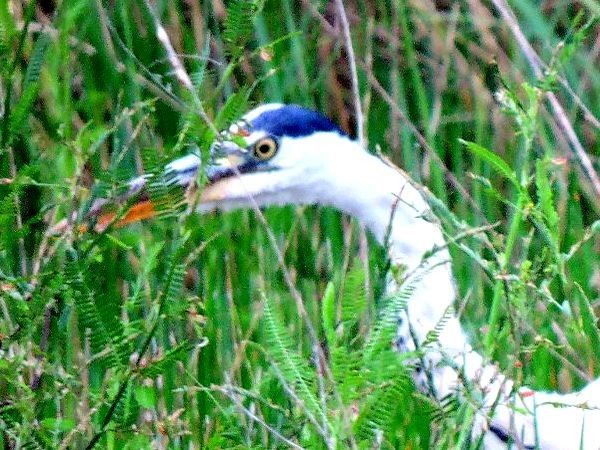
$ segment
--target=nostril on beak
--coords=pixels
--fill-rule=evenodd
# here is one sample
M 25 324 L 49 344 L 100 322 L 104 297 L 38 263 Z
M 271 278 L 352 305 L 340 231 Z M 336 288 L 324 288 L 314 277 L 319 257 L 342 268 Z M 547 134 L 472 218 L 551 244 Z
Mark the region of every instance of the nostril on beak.
M 212 146 L 210 152 L 211 157 L 213 160 L 219 158 L 224 157 L 235 154 L 243 154 L 248 151 L 234 142 L 230 141 L 216 141 Z

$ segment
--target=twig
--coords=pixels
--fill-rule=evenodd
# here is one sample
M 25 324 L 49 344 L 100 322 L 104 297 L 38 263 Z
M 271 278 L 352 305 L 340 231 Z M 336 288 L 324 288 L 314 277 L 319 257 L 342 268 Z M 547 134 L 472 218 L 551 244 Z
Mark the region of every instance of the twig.
M 349 25 L 343 2 L 343 0 L 336 0 L 337 13 L 341 23 L 344 40 L 344 44 L 348 59 L 348 62 L 351 76 L 353 97 L 356 120 L 357 134 L 357 138 L 360 144 L 363 146 L 365 145 L 364 134 L 364 122 L 361 103 L 356 63 L 350 32 Z
M 559 352 L 551 346 L 545 346 L 544 349 L 561 362 L 564 366 L 568 367 L 579 376 L 581 380 L 583 380 L 588 383 L 594 380 L 591 376 L 578 367 L 568 358 Z M 539 335 L 539 330 L 532 326 L 530 322 L 519 318 L 521 321 L 521 325 L 525 327 L 529 332 L 535 335 Z
M 303 5 L 309 10 L 311 14 L 321 25 L 326 33 L 332 37 L 337 38 L 340 32 L 328 22 L 313 4 L 310 0 L 301 0 Z
M 19 235 L 18 242 L 18 247 L 21 273 L 23 277 L 27 276 L 27 257 L 22 229 L 23 229 L 23 225 L 21 213 L 21 206 L 18 193 L 15 189 L 12 196 L 15 210 L 16 230 Z M 12 147 L 9 146 L 7 150 L 10 174 L 13 179 L 16 179 L 17 174 L 17 170 Z
M 171 43 L 168 35 L 165 29 L 160 22 L 148 0 L 144 1 L 148 9 L 151 13 L 154 20 L 154 24 L 156 29 L 156 34 L 157 38 L 166 51 L 168 60 L 173 69 L 174 74 L 183 86 L 189 90 L 193 90 L 193 84 L 183 65 L 177 55 Z
M 325 414 L 326 408 L 322 408 L 319 412 L 324 423 L 320 424 L 312 412 L 306 405 L 306 404 L 299 396 L 296 392 L 293 386 L 288 383 L 285 377 L 277 365 L 272 361 L 271 366 L 285 391 L 290 397 L 296 406 L 302 409 L 307 418 L 313 425 L 321 436 L 326 442 L 328 448 L 333 448 L 331 437 L 327 435 L 328 426 L 327 422 L 327 418 Z M 319 377 L 319 384 L 321 389 L 322 383 L 322 377 Z M 316 366 L 317 371 L 320 370 L 320 365 L 317 361 Z M 270 355 L 266 355 L 268 359 Z
M 596 172 L 590 159 L 578 138 L 562 106 L 553 92 L 546 92 L 545 95 L 550 104 L 557 122 L 567 140 L 570 142 L 572 150 L 576 159 L 591 185 L 598 199 L 600 199 L 600 178 Z M 543 63 L 521 30 L 512 10 L 505 0 L 492 0 L 492 2 L 508 25 L 531 68 L 537 78 L 543 78 Z
M 444 172 L 450 183 L 469 203 L 477 214 L 479 215 L 484 224 L 489 224 L 479 206 L 445 164 L 436 152 L 428 143 L 426 139 L 404 113 L 387 92 L 381 85 L 373 73 L 367 72 L 368 80 L 375 90 L 390 107 L 393 114 L 395 115 L 406 124 L 421 146 L 429 153 L 432 158 Z
M 303 450 L 303 448 L 285 437 L 272 427 L 244 406 L 230 390 L 225 387 L 219 387 L 214 387 L 214 389 L 220 392 L 230 399 L 244 414 L 252 420 L 258 423 L 262 426 L 277 438 L 292 448 L 300 450 Z
M 173 47 L 166 31 L 148 0 L 144 0 L 146 7 L 153 19 L 157 38 L 166 51 L 168 60 L 176 77 L 179 81 L 192 95 L 195 101 L 194 104 L 198 114 L 201 118 L 211 129 L 218 136 L 218 131 L 206 113 L 199 98 L 198 97 L 190 77 L 184 67 Z
M 558 75 L 558 79 L 565 89 L 571 96 L 575 102 L 583 112 L 583 118 L 589 123 L 595 127 L 600 130 L 600 121 L 584 103 L 583 101 L 577 94 L 573 89 L 566 78 Z M 547 69 L 547 65 L 544 65 Z

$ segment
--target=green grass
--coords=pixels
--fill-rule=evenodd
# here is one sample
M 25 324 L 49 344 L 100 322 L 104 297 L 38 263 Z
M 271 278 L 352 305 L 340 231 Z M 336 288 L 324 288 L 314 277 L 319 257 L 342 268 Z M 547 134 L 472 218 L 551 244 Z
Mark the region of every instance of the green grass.
M 47 232 L 58 220 L 86 212 L 94 198 L 115 195 L 127 180 L 197 146 L 204 152 L 215 135 L 206 118 L 222 128 L 252 105 L 268 101 L 292 102 L 320 109 L 353 134 L 356 130 L 347 56 L 335 16 L 335 2 L 269 0 L 249 9 L 248 2 L 134 1 L 69 0 L 41 4 L 0 1 L 0 134 L 0 441 L 5 448 L 145 448 L 286 448 L 292 442 L 304 448 L 371 448 L 380 438 L 385 448 L 453 448 L 468 440 L 470 409 L 455 402 L 439 405 L 414 391 L 400 357 L 377 346 L 389 338 L 385 322 L 399 305 L 382 298 L 381 285 L 385 263 L 381 249 L 369 238 L 365 261 L 359 259 L 362 235 L 357 224 L 333 210 L 314 207 L 266 209 L 267 228 L 253 212 L 241 211 L 200 216 L 183 209 L 163 208 L 161 218 L 100 234 L 74 233 L 54 237 Z M 596 3 L 511 1 L 522 31 L 551 69 L 547 78 L 537 80 L 503 16 L 485 1 L 433 2 L 371 0 L 346 3 L 356 56 L 369 149 L 379 148 L 441 199 L 436 208 L 451 242 L 462 321 L 476 347 L 495 360 L 518 381 L 538 389 L 571 391 L 600 372 L 599 338 L 595 315 L 600 301 L 599 199 L 543 95 L 553 90 L 597 171 L 600 157 L 597 120 L 585 117 L 578 100 L 596 117 L 600 116 L 599 26 L 591 22 L 599 12 Z M 192 92 L 178 79 L 156 34 L 155 21 L 163 24 L 193 83 Z M 328 358 L 320 360 L 308 333 L 313 326 Z M 285 272 L 279 265 L 270 232 L 284 258 Z M 505 89 L 504 105 L 493 99 L 497 89 Z M 173 198 L 158 185 L 155 198 Z M 296 307 L 301 297 L 307 319 Z M 565 79 L 576 98 L 556 78 Z M 360 288 L 368 274 L 370 290 Z M 383 97 L 373 76 L 389 95 Z

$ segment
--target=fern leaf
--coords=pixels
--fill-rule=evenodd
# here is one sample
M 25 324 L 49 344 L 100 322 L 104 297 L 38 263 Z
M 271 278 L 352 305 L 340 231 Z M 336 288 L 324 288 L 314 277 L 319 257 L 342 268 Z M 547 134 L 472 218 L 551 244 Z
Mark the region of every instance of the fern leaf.
M 410 392 L 411 382 L 411 377 L 400 369 L 396 375 L 380 385 L 373 387 L 372 393 L 366 401 L 364 401 L 363 406 L 355 425 L 355 430 L 358 437 L 362 440 L 373 443 L 377 435 L 381 433 L 388 437 L 394 435 L 397 431 L 393 425 L 395 416 L 400 409 L 404 407 L 407 393 Z M 400 364 L 397 368 L 401 369 Z
M 243 88 L 238 92 L 230 96 L 223 107 L 219 112 L 215 120 L 215 126 L 219 129 L 224 129 L 240 117 L 247 109 L 248 103 L 249 91 L 247 88 Z
M 134 408 L 132 383 L 129 381 L 120 381 L 127 384 L 124 386 L 125 392 L 120 398 L 116 406 L 112 419 L 113 422 L 123 425 L 130 423 L 135 422 L 135 418 L 133 412 Z M 120 384 L 116 378 L 114 387 L 119 390 Z
M 316 394 L 314 374 L 306 365 L 304 358 L 293 349 L 293 340 L 284 328 L 284 326 L 281 321 L 276 315 L 273 303 L 264 296 L 264 317 L 266 340 L 269 346 L 269 354 L 275 367 L 283 378 L 288 387 L 294 391 L 303 404 L 303 409 L 314 417 L 322 418 L 324 414 L 321 408 Z
M 183 343 L 171 349 L 159 359 L 152 362 L 141 370 L 140 374 L 145 377 L 155 377 L 163 373 L 176 362 L 184 360 L 188 355 L 188 353 L 195 347 L 189 343 Z
M 121 367 L 131 353 L 125 350 L 126 343 L 121 328 L 114 326 L 110 332 L 103 322 L 95 304 L 93 292 L 88 289 L 84 279 L 78 256 L 74 250 L 68 253 L 70 257 L 65 269 L 65 280 L 69 290 L 68 295 L 70 295 L 76 307 L 80 322 L 84 329 L 90 330 L 90 343 L 94 351 L 100 353 L 105 353 L 104 357 L 107 361 L 110 367 Z
M 37 40 L 34 46 L 30 60 L 25 73 L 23 84 L 23 92 L 14 108 L 10 118 L 10 132 L 13 137 L 22 130 L 27 122 L 27 117 L 37 97 L 38 89 L 38 83 L 41 72 L 41 68 L 46 58 L 46 53 L 50 43 L 50 39 L 46 34 L 42 34 Z
M 364 359 L 365 364 L 368 364 L 370 360 L 374 358 L 377 353 L 390 348 L 397 332 L 398 320 L 402 313 L 406 309 L 407 303 L 415 289 L 415 280 L 401 286 L 400 290 L 394 295 L 387 299 L 386 303 L 365 344 Z
M 336 382 L 337 390 L 344 404 L 350 404 L 362 392 L 362 388 L 368 383 L 368 377 L 365 376 L 365 367 L 362 365 L 363 361 L 362 356 L 360 351 L 350 351 L 347 346 L 343 345 L 337 345 L 330 349 L 330 365 L 333 376 Z
M 164 291 L 165 293 L 162 302 L 165 308 L 169 308 L 169 305 L 181 301 L 180 294 L 184 286 L 184 281 L 186 270 L 185 264 L 179 262 L 174 255 L 169 274 L 165 283 Z M 175 309 L 179 312 L 179 307 Z
M 211 80 L 215 78 L 215 73 L 210 71 L 207 66 L 209 61 L 210 55 L 210 36 L 206 36 L 204 46 L 200 54 L 200 63 L 198 68 L 193 71 L 190 75 L 191 80 L 193 85 L 197 92 L 201 92 L 202 85 L 208 76 Z
M 24 77 L 24 85 L 35 83 L 39 81 L 41 70 L 46 58 L 46 54 L 50 44 L 50 38 L 46 33 L 42 33 L 35 42 L 33 49 Z
M 142 152 L 142 156 L 145 172 L 149 177 L 146 186 L 146 192 L 153 204 L 156 215 L 160 217 L 167 217 L 176 215 L 186 206 L 185 192 L 179 184 L 173 179 L 166 178 L 163 174 L 164 170 L 164 161 L 156 156 L 156 152 L 150 148 Z
M 439 319 L 434 328 L 434 329 L 429 331 L 425 339 L 422 344 L 423 348 L 438 342 L 441 334 L 450 319 L 451 320 L 454 316 L 454 310 L 452 306 L 449 306 L 445 311 L 441 318 Z
M 254 27 L 253 20 L 259 9 L 260 5 L 258 1 L 244 0 L 232 0 L 227 10 L 227 17 L 225 23 L 225 27 L 223 35 L 224 40 L 228 45 L 228 52 L 234 59 L 240 56 L 252 36 Z
M 367 294 L 365 288 L 365 276 L 364 269 L 358 260 L 356 260 L 351 271 L 347 275 L 344 281 L 344 286 L 342 300 L 342 321 L 346 329 L 356 324 L 362 316 L 367 306 Z

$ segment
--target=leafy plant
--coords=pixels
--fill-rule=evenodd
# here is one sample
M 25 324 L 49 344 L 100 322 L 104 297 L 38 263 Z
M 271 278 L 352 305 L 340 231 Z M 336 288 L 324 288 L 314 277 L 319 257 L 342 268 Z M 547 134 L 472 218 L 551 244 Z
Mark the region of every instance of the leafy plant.
M 269 229 L 251 211 L 198 216 L 177 187 L 161 176 L 166 162 L 193 150 L 205 160 L 214 141 L 254 103 L 282 101 L 316 107 L 351 132 L 354 127 L 348 68 L 336 10 L 324 2 L 258 1 L 178 2 L 66 0 L 62 2 L 0 1 L 0 446 L 11 448 L 284 448 L 288 447 L 345 448 L 468 448 L 477 400 L 466 387 L 461 397 L 434 402 L 415 391 L 410 374 L 418 353 L 399 356 L 392 349 L 398 315 L 410 294 L 410 285 L 392 299 L 382 294 L 387 268 L 385 250 L 363 236 L 358 226 L 329 208 L 277 208 L 264 211 Z M 431 202 L 444 224 L 460 296 L 456 308 L 476 347 L 483 347 L 519 382 L 545 389 L 573 389 L 598 373 L 598 202 L 590 176 L 572 153 L 574 134 L 597 173 L 599 70 L 594 63 L 598 7 L 590 1 L 567 8 L 557 2 L 512 1 L 515 23 L 508 24 L 492 6 L 475 1 L 448 7 L 440 2 L 343 2 L 351 25 L 367 138 L 371 144 L 432 190 Z M 141 174 L 148 175 L 146 193 L 158 206 L 156 219 L 118 229 L 114 225 L 133 204 L 115 201 L 113 225 L 96 234 L 96 219 L 87 215 L 99 199 L 119 200 Z M 546 64 L 537 80 L 511 31 L 516 23 Z M 272 243 L 276 243 L 307 315 L 299 315 Z M 497 55 L 494 88 L 483 85 L 490 65 L 486 55 Z M 565 109 L 558 117 L 545 98 L 552 92 Z M 573 136 L 564 134 L 561 118 L 572 124 Z M 316 340 L 306 333 L 309 320 L 316 330 Z

